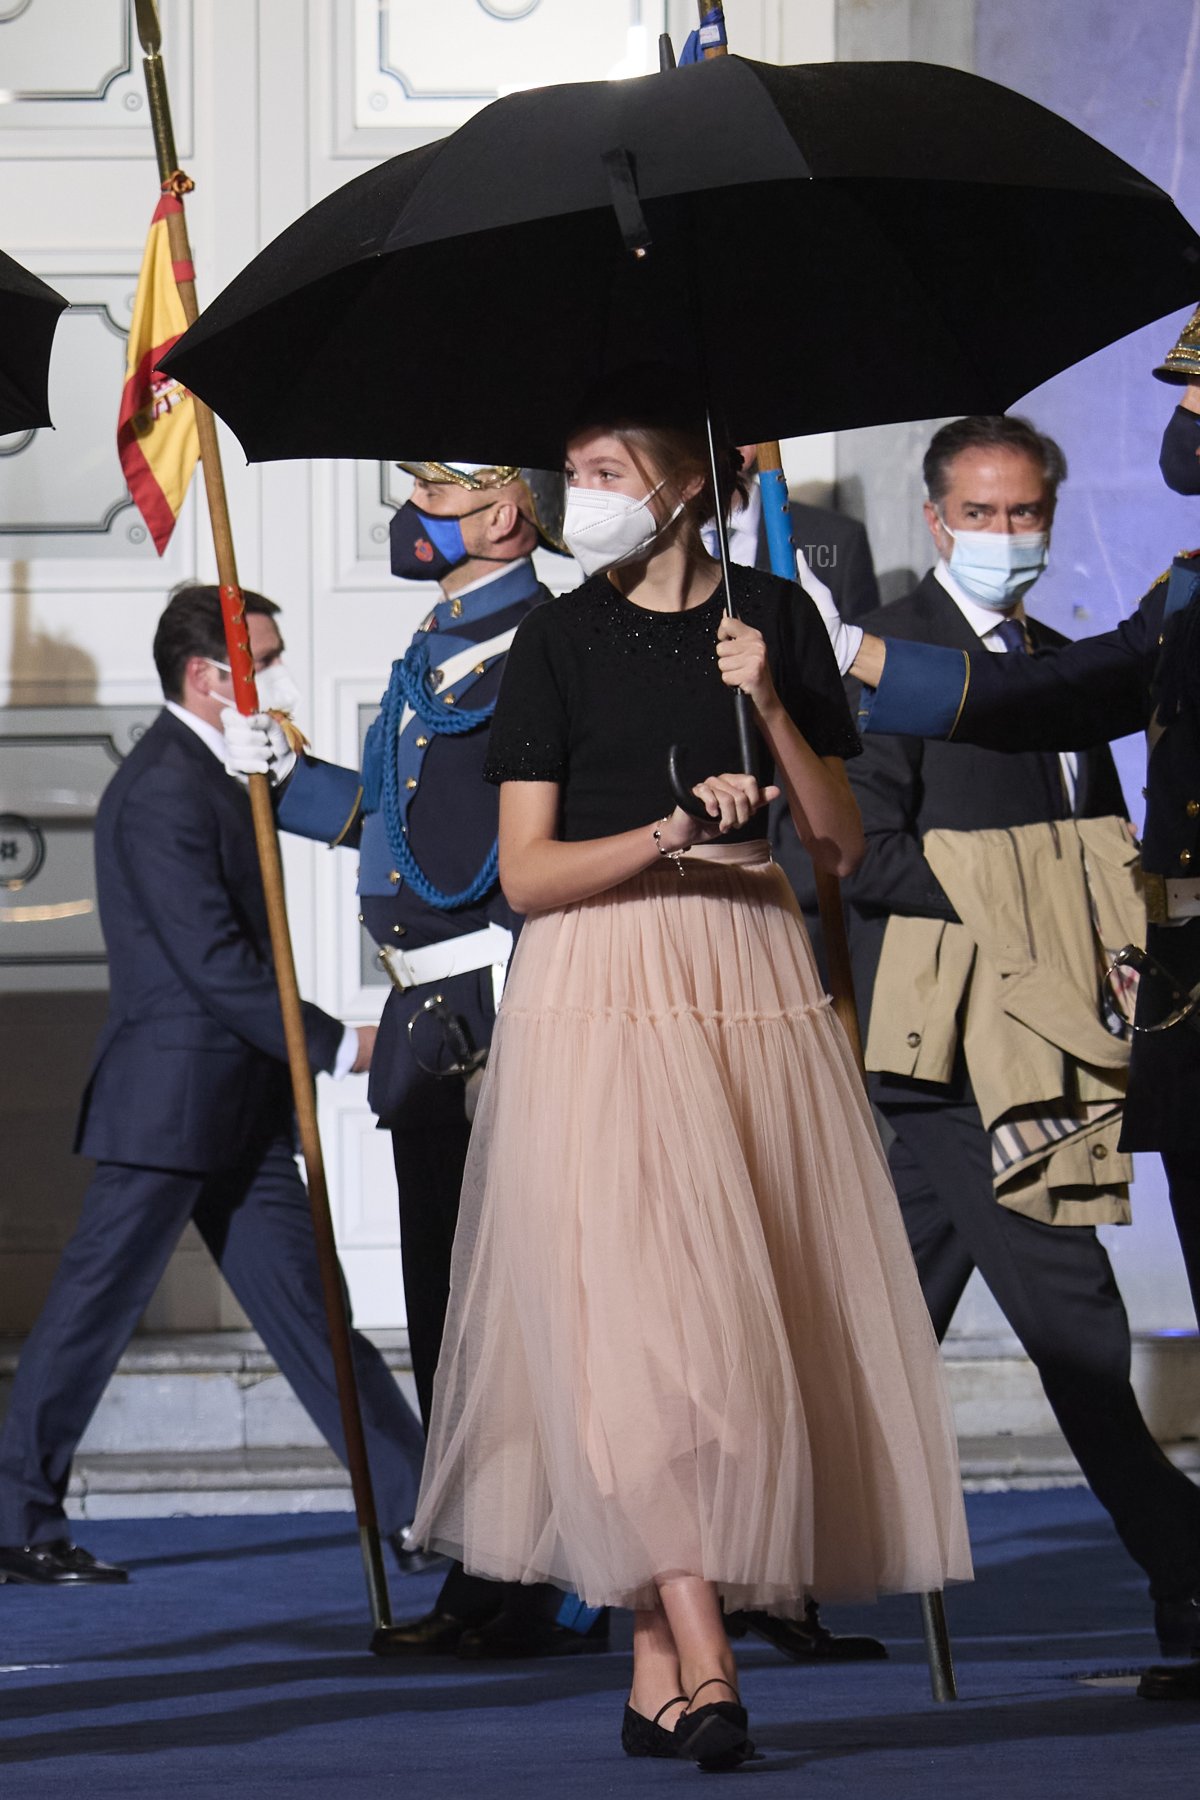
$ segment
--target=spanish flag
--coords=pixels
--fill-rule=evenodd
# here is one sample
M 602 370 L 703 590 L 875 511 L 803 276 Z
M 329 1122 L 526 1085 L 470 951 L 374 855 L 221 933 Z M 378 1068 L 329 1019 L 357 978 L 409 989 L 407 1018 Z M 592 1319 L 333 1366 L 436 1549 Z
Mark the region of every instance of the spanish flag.
M 160 556 L 166 549 L 200 453 L 192 394 L 172 377 L 156 372 L 155 366 L 183 333 L 187 324 L 176 278 L 192 278 L 191 266 L 173 265 L 168 240 L 168 215 L 181 210 L 181 200 L 165 194 L 156 207 L 145 247 L 128 341 L 126 375 L 117 429 L 118 454 L 129 491 L 148 528 Z

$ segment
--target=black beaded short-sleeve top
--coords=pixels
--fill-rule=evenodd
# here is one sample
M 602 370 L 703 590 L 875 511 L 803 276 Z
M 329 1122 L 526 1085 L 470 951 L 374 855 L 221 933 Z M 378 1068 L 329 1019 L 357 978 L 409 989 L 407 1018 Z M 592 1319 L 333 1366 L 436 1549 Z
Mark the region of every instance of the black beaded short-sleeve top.
M 617 834 L 669 813 L 674 805 L 666 773 L 670 746 L 685 746 L 684 771 L 689 783 L 740 767 L 731 690 L 721 681 L 715 651 L 723 607 L 721 586 L 704 605 L 679 613 L 659 613 L 633 604 L 602 572 L 576 589 L 537 608 L 524 619 L 509 652 L 491 730 L 484 778 L 497 784 L 512 780 L 553 781 L 561 785 L 560 836 L 570 842 Z M 764 636 L 776 691 L 796 725 L 818 756 L 852 757 L 861 751 L 824 626 L 810 598 L 795 584 L 758 570 L 736 567 L 731 570 L 734 610 Z M 773 779 L 770 753 L 760 738 L 760 781 Z M 723 842 L 763 835 L 761 816 Z

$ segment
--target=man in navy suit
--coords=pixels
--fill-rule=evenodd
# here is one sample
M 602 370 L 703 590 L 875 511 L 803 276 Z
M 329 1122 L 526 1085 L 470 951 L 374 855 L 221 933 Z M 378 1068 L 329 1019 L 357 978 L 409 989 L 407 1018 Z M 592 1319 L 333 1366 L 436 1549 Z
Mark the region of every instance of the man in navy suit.
M 965 822 L 931 813 L 938 800 L 928 781 L 958 757 L 964 770 L 958 805 L 990 804 L 979 758 L 996 766 L 992 795 L 1020 779 L 1021 768 L 1053 753 L 1086 751 L 1145 726 L 1152 737 L 1142 862 L 1160 916 L 1150 925 L 1149 949 L 1174 975 L 1175 1001 L 1200 981 L 1200 880 L 1191 874 L 1200 846 L 1200 561 L 1182 556 L 1117 630 L 1076 643 L 1035 637 L 1031 654 L 989 655 L 986 644 L 957 632 L 923 630 L 919 612 L 898 605 L 871 619 L 851 672 L 868 686 L 859 716 L 866 737 L 865 771 L 853 771 L 871 838 L 900 794 L 917 827 Z M 1153 1458 L 1142 1438 L 1143 1426 L 1123 1397 L 1129 1440 L 1103 1449 L 1094 1426 L 1112 1432 L 1119 1410 L 1097 1394 L 1080 1415 L 1083 1450 L 1075 1444 L 1070 1418 L 1060 1420 L 1094 1486 L 1099 1477 L 1128 1547 L 1150 1574 L 1158 1634 L 1163 1651 L 1200 1654 L 1200 1519 L 1193 1491 Z M 1159 1035 L 1135 1035 L 1121 1148 L 1162 1152 L 1194 1296 L 1200 1302 L 1200 1165 L 1193 1122 L 1200 1093 L 1200 1037 L 1187 1023 Z M 1119 1342 L 1115 1289 L 1104 1307 L 1106 1274 L 1099 1265 L 1092 1294 L 1076 1279 L 1073 1310 L 1052 1299 L 1033 1320 L 1051 1356 L 1056 1335 L 1085 1346 L 1099 1370 L 1103 1327 L 1110 1380 L 1128 1367 L 1128 1348 Z M 902 1132 L 890 1155 L 899 1190 L 943 1187 L 962 1217 L 963 1182 L 931 1143 L 930 1112 L 893 1094 L 889 1116 Z M 922 901 L 895 858 L 877 857 L 874 878 L 870 850 L 851 893 L 858 907 L 935 911 L 946 899 L 927 870 Z M 1168 425 L 1163 468 L 1170 484 L 1200 493 L 1199 387 Z M 1179 1671 L 1151 1671 L 1140 1690 L 1151 1697 L 1200 1698 L 1200 1662 Z M 953 1261 L 953 1235 L 937 1240 L 931 1200 L 925 1193 L 925 1256 Z M 1138 998 L 1139 1026 L 1172 1002 L 1158 981 L 1143 982 Z M 1032 1256 L 1039 1249 L 1016 1215 L 1002 1221 L 995 1206 L 988 1217 L 1008 1238 L 1030 1238 L 1024 1273 L 1039 1274 Z M 972 557 L 978 558 L 981 522 L 942 509 L 942 517 L 965 533 Z M 1087 1390 L 1075 1381 L 1067 1402 L 1075 1413 Z M 1059 1390 L 1070 1365 L 1059 1354 L 1053 1376 Z M 938 548 L 953 557 L 953 528 Z M 1001 576 L 1001 558 L 991 555 L 991 579 Z M 915 840 L 907 860 L 924 866 Z M 1085 1334 L 1082 1301 L 1095 1322 Z M 1017 421 L 990 421 L 997 431 Z
M 112 779 L 98 809 L 95 836 L 98 896 L 110 967 L 110 1002 L 82 1105 L 75 1148 L 98 1161 L 78 1222 L 21 1358 L 0 1442 L 0 1583 L 73 1584 L 122 1581 L 127 1573 L 70 1542 L 63 1504 L 75 1448 L 187 1223 L 192 1221 L 258 1332 L 324 1436 L 344 1462 L 345 1451 L 306 1190 L 296 1169 L 290 1079 L 249 802 L 244 787 L 226 772 L 220 714 L 233 702 L 217 588 L 190 586 L 175 593 L 160 620 L 153 650 L 167 706 Z M 382 1530 L 396 1540 L 412 1515 L 424 1446 L 420 1427 L 376 1349 L 355 1332 L 353 1351 Z M 369 1067 L 375 1031 L 345 1026 L 308 1003 L 303 1018 L 313 1070 L 339 1075 Z M 266 696 L 283 648 L 272 601 L 246 593 L 248 639 Z

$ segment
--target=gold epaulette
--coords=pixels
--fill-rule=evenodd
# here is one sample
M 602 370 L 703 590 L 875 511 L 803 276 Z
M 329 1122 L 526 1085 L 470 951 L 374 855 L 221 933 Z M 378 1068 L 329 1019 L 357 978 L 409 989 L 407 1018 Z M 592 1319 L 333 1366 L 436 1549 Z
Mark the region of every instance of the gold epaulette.
M 1169 579 L 1171 571 L 1171 565 L 1159 576 L 1152 582 L 1151 586 L 1141 598 L 1146 599 L 1156 588 Z M 1174 560 L 1200 558 L 1200 549 L 1193 550 L 1181 550 Z

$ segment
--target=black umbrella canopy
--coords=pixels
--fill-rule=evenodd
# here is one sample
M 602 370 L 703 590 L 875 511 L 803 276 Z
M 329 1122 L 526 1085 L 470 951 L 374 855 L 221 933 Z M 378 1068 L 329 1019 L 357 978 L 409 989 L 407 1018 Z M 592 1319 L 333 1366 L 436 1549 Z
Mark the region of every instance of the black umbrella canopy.
M 518 93 L 490 105 L 449 138 L 381 165 L 314 207 L 249 265 L 181 340 L 164 365 L 227 419 L 252 461 L 294 456 L 437 457 L 556 466 L 578 401 L 608 372 L 652 359 L 671 363 L 696 378 L 734 441 L 753 441 L 904 419 L 1005 409 L 1054 373 L 1200 294 L 1200 240 L 1162 191 L 1078 129 L 1011 90 L 950 68 L 912 63 L 764 65 L 729 56 L 628 82 L 576 84 Z
M 69 302 L 0 250 L 0 435 L 50 425 L 47 388 L 50 351 L 57 320 Z

